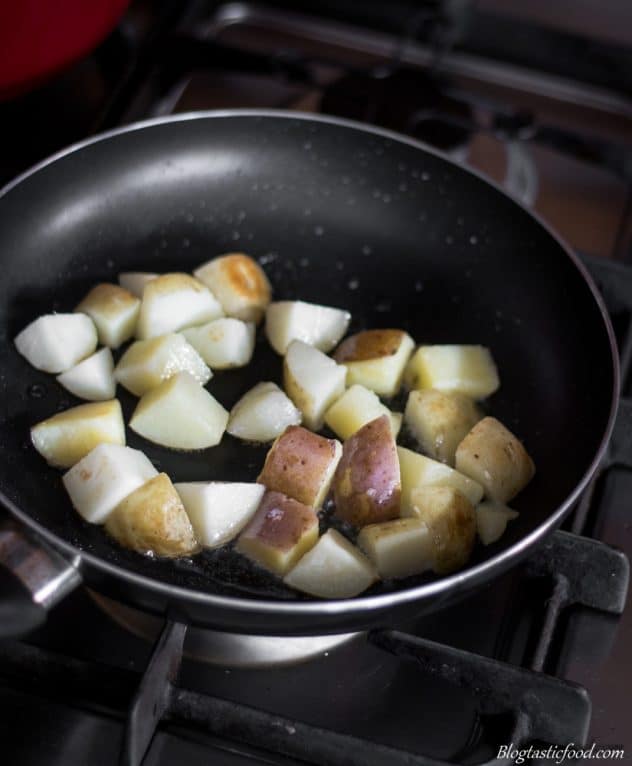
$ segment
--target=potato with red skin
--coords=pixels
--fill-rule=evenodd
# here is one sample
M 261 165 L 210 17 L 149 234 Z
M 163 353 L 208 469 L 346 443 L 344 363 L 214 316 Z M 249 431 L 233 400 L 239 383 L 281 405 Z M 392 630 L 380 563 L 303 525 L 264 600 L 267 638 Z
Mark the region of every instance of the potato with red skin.
M 399 464 L 395 441 L 388 416 L 383 415 L 366 424 L 345 442 L 342 456 L 334 477 L 333 488 L 336 511 L 336 516 L 358 527 L 390 520 L 398 517 L 400 513 L 401 485 Z
M 252 520 L 239 536 L 236 547 L 239 552 L 274 573 L 283 576 L 298 562 L 301 557 L 315 545 L 318 539 L 318 517 L 313 509 L 279 492 L 267 491 L 264 496 Z
M 276 440 L 268 452 L 263 469 L 256 481 L 265 485 L 267 489 L 280 492 L 306 505 L 317 509 L 321 507 L 329 491 L 334 474 L 342 453 L 342 447 L 339 441 L 317 435 L 299 426 L 289 426 Z

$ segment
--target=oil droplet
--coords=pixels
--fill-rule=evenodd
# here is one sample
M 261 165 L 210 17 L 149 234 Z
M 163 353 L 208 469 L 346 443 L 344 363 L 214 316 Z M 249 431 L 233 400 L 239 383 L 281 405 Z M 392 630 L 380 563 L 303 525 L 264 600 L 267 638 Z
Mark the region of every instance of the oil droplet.
M 182 242 L 182 246 L 187 249 L 190 245 L 190 241 L 188 238 L 184 238 Z
M 303 147 L 305 150 L 309 150 L 312 148 L 312 144 L 310 141 L 306 141 L 303 145 Z
M 415 291 L 418 292 L 422 292 L 424 288 L 424 286 L 422 282 L 418 280 L 418 281 L 415 282 L 414 287 Z
M 406 192 L 408 189 L 408 185 L 405 183 L 400 183 L 398 187 L 398 190 L 401 192 Z
M 362 252 L 363 254 L 368 256 L 369 255 L 372 253 L 372 248 L 368 245 L 364 245 L 362 248 Z
M 475 245 L 478 243 L 478 237 L 475 235 L 471 235 L 469 239 L 470 244 Z
M 39 399 L 43 398 L 46 394 L 46 386 L 39 384 L 33 384 L 27 388 L 27 392 L 30 397 L 35 399 Z
M 345 175 L 346 176 L 342 176 L 341 181 L 342 184 L 345 185 L 349 185 L 351 180 L 350 177 Z
M 308 266 L 309 264 L 309 258 L 307 257 L 302 257 L 299 261 L 299 266 L 300 266 L 304 268 Z
M 188 213 L 186 216 L 186 220 L 188 223 L 192 223 L 194 221 L 194 217 L 192 213 Z
M 234 242 L 235 241 L 239 240 L 241 235 L 240 234 L 238 231 L 233 231 L 231 234 L 231 238 Z
M 344 268 L 344 262 L 340 260 L 339 259 L 336 263 L 336 266 L 337 270 L 342 271 Z
M 324 227 L 318 225 L 314 227 L 314 234 L 319 237 L 323 235 L 325 230 L 324 231 Z
M 382 198 L 383 202 L 386 204 L 390 203 L 392 198 L 391 199 L 391 195 L 387 194 L 384 194 Z
M 356 277 L 352 278 L 348 281 L 348 287 L 350 290 L 354 290 L 358 289 L 359 285 L 359 281 Z
M 449 235 L 445 237 L 445 240 L 446 244 L 450 245 L 453 244 L 454 240 L 453 236 Z
M 392 304 L 390 300 L 382 300 L 376 304 L 375 308 L 377 312 L 382 313 L 386 313 L 390 311 L 392 307 Z
M 429 172 L 425 171 L 424 170 L 421 174 L 421 179 L 424 181 L 428 181 L 431 179 L 431 175 Z

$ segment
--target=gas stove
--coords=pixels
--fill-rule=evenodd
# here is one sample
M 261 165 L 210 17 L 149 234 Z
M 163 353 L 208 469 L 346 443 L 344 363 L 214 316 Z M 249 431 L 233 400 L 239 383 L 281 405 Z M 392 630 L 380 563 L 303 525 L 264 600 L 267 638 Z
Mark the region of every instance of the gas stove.
M 95 132 L 136 120 L 198 109 L 264 107 L 335 114 L 381 125 L 417 137 L 490 176 L 539 213 L 580 252 L 606 301 L 619 342 L 624 385 L 617 427 L 604 462 L 565 525 L 530 560 L 455 605 L 413 622 L 363 634 L 302 639 L 241 637 L 209 633 L 142 615 L 83 588 L 56 606 L 45 626 L 24 640 L 0 643 L 0 727 L 7 764 L 227 764 L 415 765 L 493 762 L 503 744 L 630 746 L 626 699 L 631 676 L 632 610 L 625 609 L 632 535 L 627 499 L 632 491 L 632 392 L 632 272 L 624 263 L 632 258 L 631 185 L 632 104 L 626 96 L 625 65 L 631 55 L 618 39 L 591 40 L 591 55 L 569 70 L 566 53 L 586 30 L 567 32 L 529 20 L 475 9 L 468 2 L 369 3 L 360 16 L 352 4 L 216 4 L 194 1 L 186 3 L 135 2 L 118 29 L 96 52 L 37 91 L 0 106 L 10 143 L 0 154 L 0 176 L 5 180 L 55 149 Z M 44 127 L 35 139 L 25 130 L 35 117 Z M 502 45 L 502 30 L 515 33 L 515 44 Z M 543 43 L 530 57 L 528 39 Z

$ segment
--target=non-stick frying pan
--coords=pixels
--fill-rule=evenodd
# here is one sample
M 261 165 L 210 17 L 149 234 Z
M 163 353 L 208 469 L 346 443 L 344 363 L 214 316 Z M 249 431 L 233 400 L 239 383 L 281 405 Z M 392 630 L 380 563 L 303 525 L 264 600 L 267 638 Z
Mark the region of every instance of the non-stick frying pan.
M 612 330 L 599 295 L 578 260 L 540 221 L 495 187 L 410 139 L 345 121 L 271 112 L 238 111 L 188 115 L 135 125 L 92 139 L 61 153 L 15 181 L 0 196 L 1 313 L 0 380 L 2 391 L 0 487 L 4 504 L 39 539 L 75 563 L 84 581 L 98 590 L 142 608 L 218 629 L 266 634 L 313 634 L 356 630 L 389 623 L 441 605 L 515 564 L 561 522 L 597 465 L 611 431 L 618 393 L 618 365 Z M 119 270 L 188 271 L 216 254 L 241 249 L 260 259 L 272 281 L 275 298 L 302 299 L 348 308 L 353 314 L 352 330 L 370 327 L 403 327 L 420 343 L 481 343 L 493 349 L 503 385 L 485 406 L 522 438 L 537 464 L 536 478 L 514 503 L 521 514 L 498 544 L 477 548 L 468 568 L 446 578 L 422 577 L 377 585 L 363 597 L 341 602 L 321 602 L 298 596 L 227 548 L 176 562 L 140 556 L 109 540 L 101 527 L 88 525 L 73 511 L 56 470 L 47 467 L 29 443 L 29 426 L 75 401 L 51 377 L 33 370 L 15 351 L 11 338 L 38 314 L 72 309 L 94 282 L 116 279 Z M 254 480 L 266 452 L 226 436 L 219 447 L 193 454 L 175 453 L 153 445 L 128 432 L 129 441 L 175 480 Z M 281 359 L 261 339 L 248 369 L 216 374 L 208 387 L 228 409 L 257 380 L 280 380 Z M 134 399 L 119 391 L 127 417 Z

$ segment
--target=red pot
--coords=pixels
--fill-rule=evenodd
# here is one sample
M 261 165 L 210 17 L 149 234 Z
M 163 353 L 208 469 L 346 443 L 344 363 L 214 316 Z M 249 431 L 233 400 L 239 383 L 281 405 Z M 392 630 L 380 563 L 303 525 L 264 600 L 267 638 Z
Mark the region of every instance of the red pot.
M 33 86 L 50 76 L 90 51 L 113 29 L 130 0 L 0 0 L 0 97 L 6 97 Z

